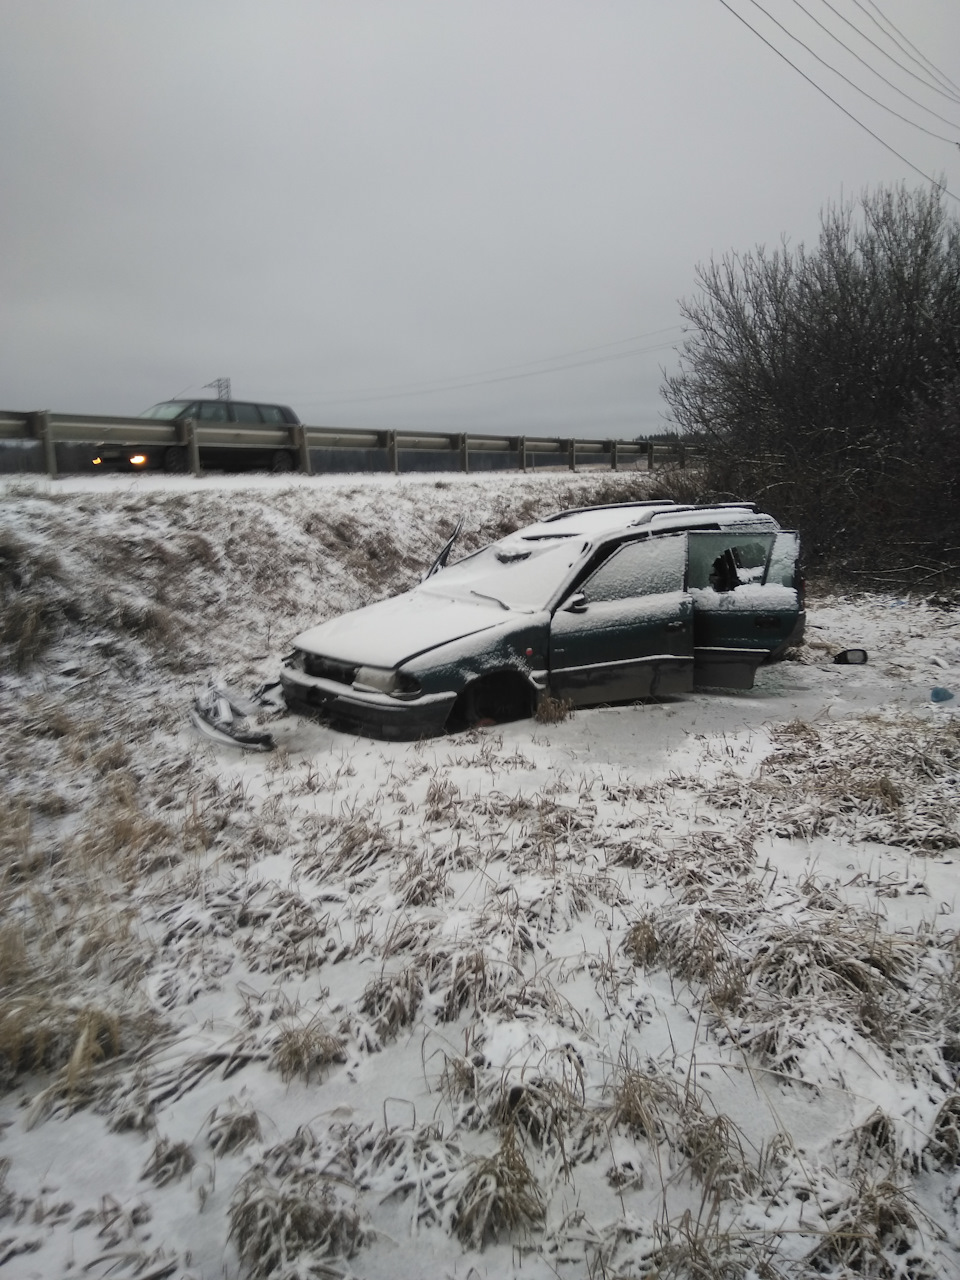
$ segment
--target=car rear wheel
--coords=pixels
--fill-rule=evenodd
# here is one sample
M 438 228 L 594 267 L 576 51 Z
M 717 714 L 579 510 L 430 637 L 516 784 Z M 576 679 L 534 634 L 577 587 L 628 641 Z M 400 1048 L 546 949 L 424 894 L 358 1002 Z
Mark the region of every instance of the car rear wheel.
M 535 704 L 534 690 L 519 674 L 506 672 L 481 678 L 471 683 L 460 693 L 448 718 L 447 727 L 448 732 L 458 732 L 466 729 L 516 721 L 533 715 Z

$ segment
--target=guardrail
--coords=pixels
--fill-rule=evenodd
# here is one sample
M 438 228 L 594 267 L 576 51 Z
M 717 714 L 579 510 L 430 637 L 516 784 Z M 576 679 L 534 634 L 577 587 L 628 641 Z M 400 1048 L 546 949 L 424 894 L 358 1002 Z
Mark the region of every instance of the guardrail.
M 401 454 L 418 451 L 446 452 L 456 458 L 456 469 L 469 472 L 471 455 L 501 453 L 516 459 L 515 466 L 524 472 L 537 464 L 537 459 L 576 471 L 579 465 L 608 466 L 615 471 L 625 464 L 648 470 L 668 461 L 683 467 L 688 464 L 688 449 L 681 443 L 646 440 L 600 440 L 579 438 L 343 429 L 319 426 L 253 426 L 199 422 L 193 419 L 167 422 L 137 417 L 108 417 L 33 411 L 23 413 L 0 411 L 0 441 L 40 442 L 47 474 L 54 479 L 58 474 L 57 445 L 121 446 L 126 449 L 157 452 L 178 451 L 172 458 L 180 469 L 202 475 L 201 450 L 221 448 L 268 451 L 295 460 L 302 474 L 313 474 L 312 450 L 365 450 L 383 453 L 387 470 L 399 472 Z

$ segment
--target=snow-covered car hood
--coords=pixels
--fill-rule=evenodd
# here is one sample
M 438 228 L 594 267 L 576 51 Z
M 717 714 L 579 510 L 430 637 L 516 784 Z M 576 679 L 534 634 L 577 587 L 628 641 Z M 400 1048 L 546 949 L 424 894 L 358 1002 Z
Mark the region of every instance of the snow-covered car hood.
M 316 626 L 298 636 L 293 643 L 297 649 L 353 664 L 392 668 L 417 655 L 443 644 L 502 625 L 514 611 L 507 611 L 494 602 L 477 599 L 476 603 L 416 589 L 346 614 Z

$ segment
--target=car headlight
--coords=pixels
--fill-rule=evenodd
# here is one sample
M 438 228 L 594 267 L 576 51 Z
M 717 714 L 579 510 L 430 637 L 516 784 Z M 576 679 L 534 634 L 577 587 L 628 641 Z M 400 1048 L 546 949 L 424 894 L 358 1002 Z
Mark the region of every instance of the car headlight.
M 414 679 L 395 669 L 386 669 L 368 666 L 362 666 L 357 669 L 353 684 L 354 688 L 361 691 L 373 691 L 396 697 L 415 697 L 420 691 L 420 687 Z

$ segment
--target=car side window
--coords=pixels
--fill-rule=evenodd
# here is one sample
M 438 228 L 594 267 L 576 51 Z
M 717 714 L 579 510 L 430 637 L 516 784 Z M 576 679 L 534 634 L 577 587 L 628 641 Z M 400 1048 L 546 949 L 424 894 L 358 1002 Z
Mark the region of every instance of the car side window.
M 276 424 L 285 425 L 285 419 L 281 410 L 278 406 L 261 405 L 259 408 L 264 422 L 272 424 Z
M 684 536 L 680 534 L 622 544 L 587 580 L 580 589 L 587 602 L 615 601 L 641 596 L 660 594 L 683 590 L 686 545 Z
M 223 402 L 214 401 L 200 402 L 198 416 L 201 421 L 212 422 L 224 422 L 228 421 L 227 405 Z
M 241 403 L 234 402 L 233 405 L 234 416 L 236 421 L 242 423 L 260 423 L 261 419 L 257 406 L 253 404 Z
M 690 532 L 687 583 L 689 589 L 711 589 L 719 593 L 732 591 L 742 585 L 761 584 L 764 580 L 767 563 L 775 535 L 761 532 L 731 531 L 719 533 Z

